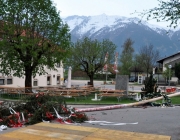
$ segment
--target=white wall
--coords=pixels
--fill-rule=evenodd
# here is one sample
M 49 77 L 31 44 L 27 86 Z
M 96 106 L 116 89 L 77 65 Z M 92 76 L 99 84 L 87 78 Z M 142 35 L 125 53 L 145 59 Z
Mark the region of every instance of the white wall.
M 32 78 L 32 86 L 34 87 L 45 86 L 49 86 L 62 85 L 64 82 L 64 74 L 63 70 L 64 71 L 62 63 L 61 62 L 61 66 L 59 68 L 55 68 L 57 69 L 57 71 L 46 69 L 44 70 L 49 74 L 41 75 L 42 76 L 36 75 L 36 77 L 34 78 Z M 7 76 L 3 76 L 2 72 L 1 74 L 0 72 L 0 79 L 5 79 L 5 83 L 4 85 L 0 85 L 0 87 L 24 87 L 25 85 L 25 77 L 20 78 L 16 77 L 12 77 L 12 82 L 13 80 L 12 84 L 7 84 L 7 78 L 8 78 Z M 47 84 L 47 77 L 49 76 L 51 80 L 50 81 L 50 85 Z M 57 82 L 57 76 L 60 76 L 60 82 L 58 85 Z M 38 82 L 38 85 L 37 86 L 33 86 L 34 80 Z
M 180 54 L 177 55 L 173 57 L 168 58 L 163 61 L 163 71 L 167 70 L 166 69 L 165 65 L 174 61 L 180 58 Z
M 58 71 L 52 71 L 48 70 L 46 71 L 48 74 L 40 76 L 37 75 L 34 79 L 33 77 L 33 82 L 36 78 L 38 81 L 38 86 L 47 86 L 48 82 L 47 84 L 47 77 L 50 77 L 50 85 L 54 86 L 54 85 L 62 85 L 64 83 L 64 79 L 63 81 L 64 77 L 63 68 L 57 68 Z M 57 76 L 61 77 L 60 78 L 60 83 L 58 84 L 57 81 Z

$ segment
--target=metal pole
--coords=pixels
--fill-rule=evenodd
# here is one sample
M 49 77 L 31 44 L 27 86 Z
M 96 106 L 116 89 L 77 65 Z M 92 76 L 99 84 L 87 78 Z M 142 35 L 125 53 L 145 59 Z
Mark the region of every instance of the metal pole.
M 68 75 L 67 88 L 71 88 L 71 74 L 72 68 L 70 66 L 68 70 Z
M 107 82 L 107 70 L 106 72 L 106 84 Z
M 172 65 L 170 65 L 168 66 L 169 70 L 169 87 L 170 85 L 170 71 L 172 67 Z
M 169 69 L 169 87 L 170 85 L 170 67 Z

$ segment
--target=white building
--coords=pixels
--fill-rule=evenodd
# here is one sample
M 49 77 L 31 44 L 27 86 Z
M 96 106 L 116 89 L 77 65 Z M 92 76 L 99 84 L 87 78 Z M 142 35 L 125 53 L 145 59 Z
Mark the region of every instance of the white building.
M 168 65 L 166 66 L 171 65 L 173 69 L 174 65 L 175 67 L 175 63 L 180 63 L 180 52 L 178 52 L 174 54 L 164 58 L 157 61 L 159 64 L 162 64 L 162 71 L 165 71 L 166 69 L 166 67 L 164 66 Z
M 64 82 L 64 71 L 62 61 L 60 64 L 59 62 L 56 66 L 57 71 L 51 70 L 50 70 L 47 68 L 45 68 L 45 71 L 48 73 L 45 75 L 40 75 L 42 76 L 36 75 L 36 76 L 34 79 L 32 76 L 32 87 L 36 87 L 53 86 L 62 85 Z M 24 87 L 25 85 L 25 77 L 19 78 L 20 77 L 6 76 L 1 73 L 0 74 L 0 86 L 7 87 Z
M 174 72 L 174 68 L 176 63 L 180 63 L 180 52 L 178 52 L 174 54 L 164 58 L 157 61 L 159 64 L 159 68 L 162 74 L 162 72 L 164 72 L 167 68 L 171 69 L 169 70 L 173 72 L 172 78 L 169 74 L 169 77 L 166 77 L 166 80 L 161 74 L 159 75 L 158 73 L 158 82 L 163 83 L 163 82 L 167 84 L 167 80 L 169 80 L 169 84 L 171 83 L 175 83 L 175 85 L 177 84 L 178 80 L 178 79 L 179 78 L 175 77 Z

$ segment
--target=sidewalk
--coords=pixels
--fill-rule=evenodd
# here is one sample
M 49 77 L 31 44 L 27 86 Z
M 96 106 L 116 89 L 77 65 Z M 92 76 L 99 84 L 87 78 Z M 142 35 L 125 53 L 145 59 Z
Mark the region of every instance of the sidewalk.
M 7 133 L 2 135 L 1 139 L 6 140 L 34 140 L 34 139 L 38 140 L 42 140 L 42 139 L 46 140 L 50 139 L 53 140 L 57 139 L 62 140 L 62 139 L 81 140 L 120 140 L 120 139 L 127 140 L 170 140 L 170 136 L 161 135 L 147 134 L 143 133 L 129 132 L 117 130 L 103 129 L 94 127 L 90 127 L 73 125 L 66 125 L 51 123 L 40 123 L 31 126 Z

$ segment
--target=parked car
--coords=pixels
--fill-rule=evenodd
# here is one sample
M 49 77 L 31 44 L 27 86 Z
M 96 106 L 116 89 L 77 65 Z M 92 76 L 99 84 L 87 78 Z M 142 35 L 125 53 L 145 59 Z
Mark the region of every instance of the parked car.
M 129 79 L 129 82 L 137 82 L 137 77 L 133 76 L 132 75 Z

